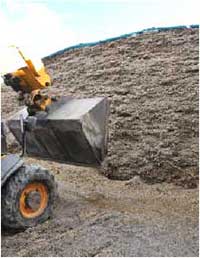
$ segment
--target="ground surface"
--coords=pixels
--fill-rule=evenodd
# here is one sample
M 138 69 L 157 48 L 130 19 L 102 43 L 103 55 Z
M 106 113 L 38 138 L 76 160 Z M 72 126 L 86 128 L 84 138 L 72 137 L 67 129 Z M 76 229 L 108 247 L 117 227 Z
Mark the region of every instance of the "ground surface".
M 56 95 L 72 94 L 82 96 L 108 96 L 111 102 L 109 154 L 101 172 L 93 169 L 81 168 L 36 160 L 26 159 L 31 163 L 38 163 L 48 168 L 56 175 L 60 199 L 57 203 L 53 219 L 43 224 L 20 233 L 14 233 L 3 230 L 2 235 L 2 256 L 198 256 L 198 191 L 197 187 L 198 137 L 198 30 L 179 30 L 144 35 L 103 45 L 68 52 L 54 58 L 45 61 L 46 65 L 54 80 L 54 85 L 50 91 Z M 16 96 L 8 87 L 2 87 L 2 114 L 5 119 L 20 109 L 17 105 Z M 20 151 L 9 135 L 9 151 L 13 152 Z M 124 179 L 130 179 L 125 181 L 114 181 L 107 178 Z M 160 183 L 164 181 L 172 184 Z
M 114 181 L 106 178 L 93 169 L 83 169 L 70 166 L 47 162 L 41 162 L 29 159 L 30 163 L 38 162 L 49 169 L 53 169 L 59 184 L 58 185 L 60 199 L 55 210 L 54 218 L 43 224 L 20 233 L 15 234 L 2 231 L 2 256 L 198 256 L 198 193 L 197 189 L 186 190 L 180 187 L 165 183 L 161 184 L 148 185 L 143 183 L 137 178 L 127 181 Z

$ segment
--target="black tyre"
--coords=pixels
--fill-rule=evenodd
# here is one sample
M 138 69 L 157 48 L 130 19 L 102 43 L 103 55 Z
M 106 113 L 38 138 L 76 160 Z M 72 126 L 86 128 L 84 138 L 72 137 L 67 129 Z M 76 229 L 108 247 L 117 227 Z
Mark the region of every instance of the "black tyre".
M 49 173 L 46 169 L 36 166 L 30 165 L 32 166 L 23 166 L 10 177 L 2 189 L 1 201 L 2 215 L 2 226 L 13 229 L 23 229 L 34 226 L 45 221 L 52 215 L 52 211 L 56 195 L 56 184 L 53 175 Z

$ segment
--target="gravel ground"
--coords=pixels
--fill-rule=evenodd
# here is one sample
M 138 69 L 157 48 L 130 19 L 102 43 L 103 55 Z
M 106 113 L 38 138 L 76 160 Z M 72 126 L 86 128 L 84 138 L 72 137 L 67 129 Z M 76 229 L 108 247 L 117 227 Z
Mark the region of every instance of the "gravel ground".
M 80 168 L 54 163 L 28 159 L 27 162 L 32 163 L 38 163 L 48 168 L 54 172 L 58 182 L 59 198 L 53 219 L 50 220 L 43 224 L 20 233 L 2 232 L 2 256 L 113 256 L 198 256 L 198 189 L 187 189 L 169 184 L 164 183 L 160 184 L 148 185 L 140 180 L 139 177 L 126 181 L 115 181 L 107 179 L 96 170 L 92 169 Z

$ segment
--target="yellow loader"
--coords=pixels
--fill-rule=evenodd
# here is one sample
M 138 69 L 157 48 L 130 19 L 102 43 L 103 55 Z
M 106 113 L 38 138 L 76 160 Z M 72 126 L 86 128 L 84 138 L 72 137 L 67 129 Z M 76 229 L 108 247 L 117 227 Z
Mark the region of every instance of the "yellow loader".
M 54 178 L 52 174 L 44 168 L 36 165 L 29 166 L 24 164 L 22 157 L 24 155 L 37 158 L 70 164 L 99 167 L 107 154 L 108 125 L 109 105 L 107 98 L 101 97 L 79 99 L 71 96 L 52 97 L 42 92 L 51 86 L 51 79 L 41 61 L 37 65 L 23 54 L 20 49 L 15 47 L 15 50 L 23 63 L 19 68 L 8 73 L 3 74 L 4 83 L 18 93 L 19 101 L 24 104 L 24 108 L 6 121 L 2 121 L 1 125 L 2 165 L 1 173 L 2 183 L 2 196 L 1 200 L 2 208 L 2 225 L 11 228 L 25 228 L 33 226 L 46 220 L 51 216 L 53 204 L 56 193 L 56 186 Z M 10 130 L 22 147 L 22 155 L 7 154 L 6 147 L 6 126 Z

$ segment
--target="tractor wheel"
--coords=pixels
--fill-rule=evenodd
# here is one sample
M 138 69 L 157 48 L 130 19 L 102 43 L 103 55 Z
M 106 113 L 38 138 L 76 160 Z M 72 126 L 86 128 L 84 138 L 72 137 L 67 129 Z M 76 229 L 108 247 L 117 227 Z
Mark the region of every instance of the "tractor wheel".
M 1 198 L 2 220 L 2 226 L 13 229 L 23 229 L 34 226 L 45 221 L 52 215 L 52 211 L 54 202 L 56 195 L 56 184 L 53 176 L 48 171 L 43 168 L 36 166 L 30 165 L 32 166 L 23 166 L 10 177 L 5 184 L 2 189 Z

